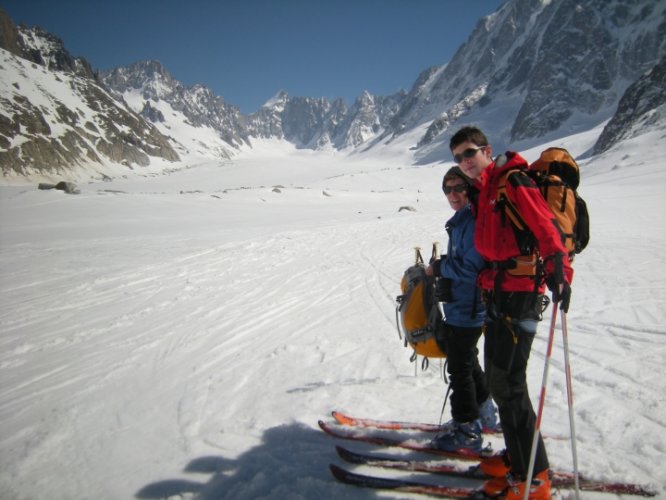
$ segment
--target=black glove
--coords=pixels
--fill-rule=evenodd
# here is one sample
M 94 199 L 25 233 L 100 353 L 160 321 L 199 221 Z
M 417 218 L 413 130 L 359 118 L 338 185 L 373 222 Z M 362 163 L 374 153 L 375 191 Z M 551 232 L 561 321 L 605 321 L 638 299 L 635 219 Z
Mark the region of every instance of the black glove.
M 560 303 L 560 309 L 566 313 L 567 313 L 569 308 L 571 297 L 571 287 L 566 281 L 562 283 L 562 289 L 560 293 L 559 285 L 555 290 L 551 289 L 552 293 L 552 299 L 554 303 Z
M 433 276 L 437 278 L 441 277 L 441 259 L 432 259 L 429 264 L 431 267 L 433 271 Z
M 546 285 L 552 293 L 552 301 L 555 303 L 560 303 L 560 309 L 567 313 L 569 308 L 571 296 L 571 288 L 564 278 L 562 259 L 561 255 L 555 255 L 553 270 L 546 278 Z
M 446 260 L 447 256 L 446 254 L 441 254 L 439 259 L 432 258 L 429 263 L 433 270 L 433 275 L 436 277 L 441 277 L 441 266 L 443 261 Z
M 441 302 L 448 303 L 453 301 L 452 288 L 452 280 L 448 278 L 440 277 L 436 279 L 435 290 L 435 295 L 438 301 Z

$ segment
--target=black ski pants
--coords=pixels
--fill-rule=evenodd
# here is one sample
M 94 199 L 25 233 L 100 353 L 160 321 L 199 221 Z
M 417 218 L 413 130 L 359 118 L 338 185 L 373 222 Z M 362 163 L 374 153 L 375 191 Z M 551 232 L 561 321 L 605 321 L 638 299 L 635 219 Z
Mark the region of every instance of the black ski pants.
M 538 322 L 541 318 L 542 296 L 535 297 L 533 293 L 514 292 L 504 294 L 499 299 L 490 297 L 488 303 L 488 314 L 484 354 L 484 359 L 490 392 L 497 405 L 506 447 L 511 465 L 511 471 L 516 477 L 525 478 L 528 470 L 536 420 L 536 416 L 529 395 L 526 377 L 527 365 Z M 539 435 L 534 471 L 535 475 L 549 467 L 547 455 L 542 438 Z
M 489 397 L 489 391 L 485 374 L 478 361 L 478 352 L 477 344 L 482 332 L 482 327 L 469 328 L 446 325 L 447 331 L 446 339 L 447 369 L 449 375 L 451 392 L 450 400 L 452 416 L 455 421 L 463 423 L 479 418 L 479 405 Z

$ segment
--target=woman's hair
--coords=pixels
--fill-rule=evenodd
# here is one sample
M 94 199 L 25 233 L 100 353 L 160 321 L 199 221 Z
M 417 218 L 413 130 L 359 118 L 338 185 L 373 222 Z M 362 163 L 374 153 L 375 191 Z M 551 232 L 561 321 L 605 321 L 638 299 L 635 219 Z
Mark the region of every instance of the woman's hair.
M 449 169 L 444 176 L 442 184 L 442 189 L 446 185 L 447 181 L 457 178 L 461 179 L 469 187 L 473 186 L 474 181 L 462 172 L 459 166 L 454 166 Z

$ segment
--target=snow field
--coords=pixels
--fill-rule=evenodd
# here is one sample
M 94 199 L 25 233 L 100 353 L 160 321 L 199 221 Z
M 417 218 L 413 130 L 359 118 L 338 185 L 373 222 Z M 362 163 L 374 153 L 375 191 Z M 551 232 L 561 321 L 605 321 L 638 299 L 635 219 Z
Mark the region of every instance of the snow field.
M 392 495 L 337 485 L 326 468 L 336 460 L 333 440 L 317 430 L 316 422 L 337 408 L 360 416 L 437 422 L 445 389 L 436 359 L 428 371 L 416 373 L 395 329 L 394 302 L 403 270 L 413 262 L 413 245 L 420 245 L 427 256 L 433 240 L 445 248 L 443 222 L 451 216 L 440 189 L 441 176 L 450 164 L 413 167 L 399 159 L 347 157 L 336 154 L 274 149 L 267 143 L 223 165 L 204 165 L 159 177 L 133 178 L 83 185 L 79 196 L 21 186 L 0 187 L 0 484 L 6 498 L 304 498 L 372 498 Z M 582 194 L 589 203 L 592 220 L 592 242 L 577 259 L 572 305 L 568 320 L 580 468 L 589 476 L 651 484 L 664 495 L 666 392 L 663 363 L 666 358 L 664 230 L 663 167 L 650 160 L 666 152 L 654 134 L 626 144 L 622 150 L 583 162 Z M 570 470 L 569 428 L 561 335 L 558 328 L 551 366 L 543 428 L 552 465 Z M 538 330 L 528 374 L 534 400 L 541 386 L 548 325 L 547 317 Z M 570 139 L 566 145 L 580 154 L 590 146 L 588 137 Z M 584 498 L 610 498 L 592 493 Z

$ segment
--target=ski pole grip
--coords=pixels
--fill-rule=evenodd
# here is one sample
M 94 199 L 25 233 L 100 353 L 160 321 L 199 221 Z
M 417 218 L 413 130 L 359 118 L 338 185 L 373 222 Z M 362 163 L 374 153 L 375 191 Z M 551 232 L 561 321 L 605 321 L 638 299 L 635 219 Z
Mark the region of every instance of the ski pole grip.
M 423 259 L 421 255 L 421 249 L 419 246 L 415 246 L 417 247 L 414 247 L 415 253 L 415 264 L 422 263 L 423 263 Z
M 432 253 L 431 257 L 430 262 L 431 263 L 439 257 L 438 242 L 433 242 L 432 249 Z

